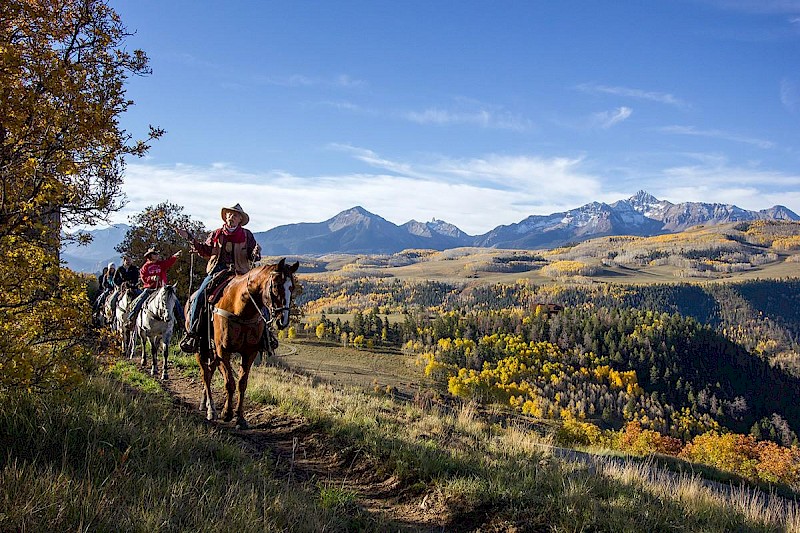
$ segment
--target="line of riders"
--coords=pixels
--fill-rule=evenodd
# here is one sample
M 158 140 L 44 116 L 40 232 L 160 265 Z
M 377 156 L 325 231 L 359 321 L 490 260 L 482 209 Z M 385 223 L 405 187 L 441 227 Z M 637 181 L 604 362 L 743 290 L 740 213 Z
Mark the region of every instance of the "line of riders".
M 213 302 L 214 297 L 234 275 L 247 273 L 255 263 L 261 260 L 260 247 L 252 233 L 243 227 L 249 222 L 249 216 L 238 203 L 234 206 L 221 208 L 222 226 L 211 233 L 205 241 L 199 241 L 184 229 L 176 228 L 175 232 L 190 244 L 190 251 L 208 260 L 205 277 L 197 290 L 190 296 L 189 317 L 187 322 L 182 305 L 176 299 L 173 311 L 176 324 L 185 334 L 179 344 L 185 353 L 197 353 L 201 342 L 209 342 L 208 330 L 209 304 Z M 163 260 L 158 250 L 150 247 L 144 255 L 145 262 L 140 269 L 134 265 L 129 255 L 124 255 L 122 265 L 118 268 L 111 262 L 98 277 L 101 291 L 94 303 L 95 315 L 102 315 L 104 308 L 109 307 L 113 315 L 123 284 L 132 287 L 143 287 L 131 305 L 127 320 L 129 326 L 135 323 L 136 317 L 149 297 L 160 287 L 167 285 L 167 273 L 181 254 L 181 250 Z M 274 352 L 278 344 L 272 328 L 266 328 L 261 340 L 263 352 Z M 268 309 L 262 308 L 262 313 L 268 321 Z M 106 300 L 110 297 L 110 301 L 106 306 Z

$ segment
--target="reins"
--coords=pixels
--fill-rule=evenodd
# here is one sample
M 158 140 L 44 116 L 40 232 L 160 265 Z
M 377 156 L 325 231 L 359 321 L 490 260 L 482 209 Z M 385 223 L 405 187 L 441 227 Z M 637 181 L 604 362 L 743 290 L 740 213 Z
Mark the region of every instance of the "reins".
M 223 317 L 233 322 L 243 325 L 251 325 L 263 321 L 267 329 L 273 324 L 276 319 L 278 314 L 290 309 L 289 305 L 277 308 L 273 308 L 270 296 L 270 304 L 267 308 L 271 317 L 268 321 L 260 309 L 263 307 L 258 305 L 249 289 L 249 285 L 252 273 L 248 272 L 245 288 L 245 291 L 250 301 L 254 306 L 257 311 L 258 316 L 252 319 L 244 320 L 239 316 L 216 306 L 213 309 L 213 313 Z M 268 291 L 271 297 L 272 293 L 274 276 L 270 276 L 270 281 L 268 285 Z

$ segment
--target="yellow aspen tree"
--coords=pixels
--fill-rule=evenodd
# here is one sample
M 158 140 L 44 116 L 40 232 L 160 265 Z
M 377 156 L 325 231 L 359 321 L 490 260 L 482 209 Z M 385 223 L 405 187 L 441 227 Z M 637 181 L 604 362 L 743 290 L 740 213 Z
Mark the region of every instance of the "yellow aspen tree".
M 123 43 L 128 34 L 118 15 L 104 0 L 3 0 L 0 4 L 0 258 L 0 375 L 0 391 L 15 389 L 48 389 L 73 380 L 91 360 L 91 350 L 81 348 L 95 337 L 88 329 L 90 311 L 86 303 L 84 280 L 60 266 L 59 252 L 63 228 L 78 224 L 95 224 L 120 207 L 125 156 L 142 156 L 148 149 L 147 143 L 164 132 L 151 127 L 146 140 L 136 141 L 119 125 L 119 118 L 133 103 L 124 95 L 127 76 L 149 74 L 147 56 L 141 51 L 127 51 Z

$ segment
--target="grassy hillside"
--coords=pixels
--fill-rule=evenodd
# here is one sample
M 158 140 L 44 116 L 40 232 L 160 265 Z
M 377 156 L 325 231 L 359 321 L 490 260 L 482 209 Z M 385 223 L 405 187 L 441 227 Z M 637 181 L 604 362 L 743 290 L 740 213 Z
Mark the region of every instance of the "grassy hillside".
M 424 401 L 410 402 L 340 387 L 273 368 L 255 368 L 247 398 L 259 422 L 254 429 L 239 433 L 225 424 L 205 425 L 183 407 L 179 389 L 197 387 L 189 377 L 173 377 L 165 390 L 124 363 L 115 371 L 116 378 L 98 376 L 68 396 L 37 401 L 6 397 L 0 423 L 2 472 L 0 530 L 45 530 L 142 531 L 165 530 L 220 531 L 471 531 L 484 530 L 567 531 L 767 531 L 798 530 L 796 504 L 741 489 L 732 491 L 706 486 L 695 477 L 671 474 L 651 465 L 570 453 L 553 446 L 553 438 L 523 423 L 506 426 L 468 404 L 449 406 Z M 332 459 L 322 477 L 307 475 L 310 462 Z M 283 455 L 275 440 L 280 432 L 292 451 Z M 118 379 L 137 384 L 135 390 L 119 384 Z M 169 403 L 167 394 L 177 395 L 181 403 Z M 193 376 L 191 364 L 183 371 Z
M 226 423 L 205 423 L 197 413 L 198 371 L 192 358 L 174 357 L 171 381 L 155 382 L 125 360 L 65 394 L 12 393 L 0 398 L 0 530 L 183 531 L 644 531 L 800 531 L 800 512 L 796 503 L 800 467 L 798 395 L 800 391 L 800 224 L 758 222 L 703 228 L 661 237 L 606 237 L 554 250 L 527 251 L 465 248 L 445 251 L 410 250 L 387 256 L 328 256 L 302 259 L 302 319 L 283 340 L 284 356 L 252 372 L 246 401 L 252 429 L 240 432 Z

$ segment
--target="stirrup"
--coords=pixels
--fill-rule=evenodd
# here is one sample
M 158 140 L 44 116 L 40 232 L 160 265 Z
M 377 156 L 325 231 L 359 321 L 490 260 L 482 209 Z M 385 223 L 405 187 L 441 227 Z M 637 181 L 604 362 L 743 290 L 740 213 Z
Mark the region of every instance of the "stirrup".
M 197 353 L 199 350 L 199 336 L 188 333 L 186 333 L 179 343 L 181 350 L 186 353 Z

